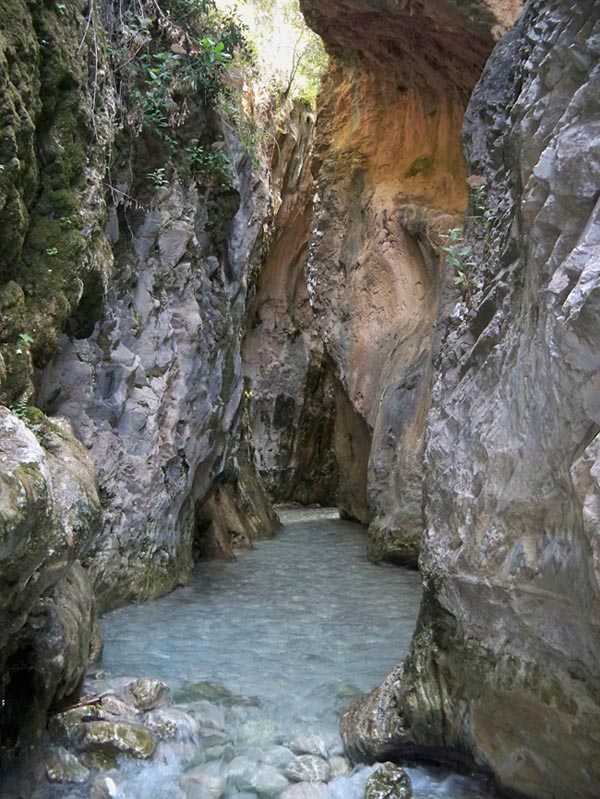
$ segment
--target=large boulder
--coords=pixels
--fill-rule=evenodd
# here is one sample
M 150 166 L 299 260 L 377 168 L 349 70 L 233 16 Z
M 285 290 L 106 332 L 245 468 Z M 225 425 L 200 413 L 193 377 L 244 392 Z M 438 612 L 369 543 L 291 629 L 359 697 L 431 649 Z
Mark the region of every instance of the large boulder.
M 67 422 L 47 419 L 34 409 L 20 411 L 27 423 L 0 406 L 0 671 L 2 675 L 4 711 L 0 721 L 3 740 L 3 767 L 17 761 L 25 767 L 35 752 L 50 706 L 62 702 L 77 691 L 91 655 L 99 654 L 95 615 L 95 603 L 87 573 L 77 561 L 99 529 L 100 509 L 93 467 L 83 447 L 73 436 Z

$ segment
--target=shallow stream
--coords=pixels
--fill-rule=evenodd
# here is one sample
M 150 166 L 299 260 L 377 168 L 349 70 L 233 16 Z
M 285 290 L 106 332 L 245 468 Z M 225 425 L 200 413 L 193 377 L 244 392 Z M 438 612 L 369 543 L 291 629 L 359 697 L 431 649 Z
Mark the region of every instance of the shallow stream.
M 377 685 L 407 650 L 417 616 L 421 592 L 419 575 L 412 571 L 372 564 L 366 559 L 364 530 L 325 511 L 297 510 L 281 513 L 285 526 L 276 538 L 258 543 L 254 550 L 240 554 L 237 561 L 199 563 L 191 586 L 177 590 L 161 600 L 117 610 L 103 617 L 105 647 L 101 670 L 110 678 L 131 675 L 153 676 L 168 683 L 178 707 L 200 720 L 201 734 L 182 731 L 176 744 L 163 744 L 157 763 L 126 762 L 113 774 L 116 799 L 276 799 L 288 786 L 283 773 L 293 767 L 291 750 L 311 752 L 339 774 L 307 799 L 361 799 L 371 767 L 358 767 L 346 773 L 338 727 L 340 714 L 357 695 Z M 437 769 L 409 768 L 415 799 L 483 799 L 489 795 L 480 782 Z

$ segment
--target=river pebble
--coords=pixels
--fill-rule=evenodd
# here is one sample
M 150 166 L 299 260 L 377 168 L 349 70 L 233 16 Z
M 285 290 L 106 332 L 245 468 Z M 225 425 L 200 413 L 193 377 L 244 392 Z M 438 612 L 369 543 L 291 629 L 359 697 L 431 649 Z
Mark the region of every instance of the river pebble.
M 204 767 L 198 767 L 187 772 L 180 778 L 179 782 L 187 799 L 219 799 L 224 795 L 226 786 L 225 780 L 223 777 Z
M 131 700 L 137 709 L 147 711 L 169 703 L 171 699 L 170 691 L 168 687 L 164 682 L 157 679 L 146 677 L 135 678 L 125 683 L 123 689 L 125 696 Z
M 331 768 L 328 762 L 322 758 L 315 755 L 307 754 L 298 756 L 284 771 L 284 776 L 288 779 L 294 782 L 328 782 L 331 777 Z
M 340 755 L 335 755 L 330 758 L 329 762 L 332 778 L 335 778 L 347 774 L 351 769 L 349 761 L 344 757 Z
M 47 776 L 50 782 L 67 782 L 80 784 L 86 782 L 90 774 L 89 770 L 80 762 L 76 756 L 64 748 L 59 746 L 48 751 L 46 758 L 46 770 Z
M 328 751 L 327 744 L 324 738 L 315 734 L 298 734 L 289 741 L 288 745 L 292 752 L 298 755 L 307 754 L 317 755 L 327 759 Z
M 281 799 L 330 799 L 327 785 L 320 783 L 313 783 L 303 782 L 292 785 L 283 792 Z
M 251 759 L 271 765 L 283 772 L 297 757 L 287 747 L 279 745 L 273 745 L 271 746 L 249 749 L 245 755 Z
M 267 799 L 278 796 L 288 787 L 288 780 L 274 767 L 264 763 L 257 763 L 244 756 L 235 757 L 226 767 L 225 772 L 227 781 L 240 791 L 249 791 Z
M 199 721 L 190 714 L 179 708 L 170 706 L 171 707 L 162 707 L 152 711 L 146 715 L 145 722 L 160 740 L 176 739 L 179 740 L 197 740 L 199 732 Z

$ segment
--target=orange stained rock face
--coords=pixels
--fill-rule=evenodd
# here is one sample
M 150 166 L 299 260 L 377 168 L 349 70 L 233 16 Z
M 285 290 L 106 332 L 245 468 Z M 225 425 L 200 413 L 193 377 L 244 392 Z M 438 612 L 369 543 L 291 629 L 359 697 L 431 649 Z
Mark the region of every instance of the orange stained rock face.
M 485 0 L 485 4 L 498 22 L 492 28 L 492 33 L 495 39 L 499 39 L 515 22 L 521 12 L 523 5 L 522 0 Z
M 380 530 L 404 531 L 412 543 L 420 535 L 421 469 L 425 419 L 428 406 L 431 345 L 443 278 L 443 259 L 439 250 L 449 229 L 461 226 L 469 195 L 461 139 L 464 110 L 499 32 L 511 24 L 521 4 L 511 0 L 301 0 L 309 24 L 323 37 L 331 58 L 320 101 L 316 139 L 317 196 L 314 227 L 307 269 L 308 287 L 317 327 L 353 408 L 371 430 L 368 488 L 371 517 Z
M 341 66 L 330 113 L 337 120 L 329 146 L 328 157 L 336 160 L 340 171 L 361 171 L 367 189 L 380 197 L 380 204 L 391 208 L 406 202 L 413 202 L 442 209 L 450 213 L 465 212 L 467 197 L 466 176 L 460 140 L 464 103 L 457 91 L 451 91 L 439 95 L 416 88 L 404 89 L 393 80 L 372 72 L 357 73 Z

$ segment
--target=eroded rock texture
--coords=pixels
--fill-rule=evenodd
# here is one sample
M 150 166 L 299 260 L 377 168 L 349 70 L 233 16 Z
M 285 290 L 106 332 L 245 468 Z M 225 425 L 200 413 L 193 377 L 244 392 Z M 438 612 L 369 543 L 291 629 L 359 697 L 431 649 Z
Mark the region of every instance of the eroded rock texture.
M 36 434 L 6 409 L 0 406 L 0 646 L 1 702 L 0 731 L 2 750 L 0 761 L 0 780 L 9 787 L 13 765 L 30 779 L 34 779 L 33 762 L 48 708 L 75 693 L 92 654 L 98 654 L 98 639 L 95 629 L 95 603 L 87 574 L 78 562 L 100 525 L 100 508 L 93 467 L 83 447 L 73 436 L 66 422 L 49 422 L 38 412 L 29 423 L 35 428 Z
M 280 132 L 273 152 L 272 187 L 275 211 L 267 254 L 260 275 L 256 296 L 250 308 L 242 354 L 251 392 L 250 411 L 253 438 L 257 451 L 261 473 L 271 497 L 278 502 L 293 501 L 308 504 L 335 505 L 337 493 L 338 472 L 334 449 L 335 389 L 329 361 L 315 326 L 308 296 L 304 271 L 312 219 L 313 181 L 311 170 L 311 151 L 314 134 L 314 115 L 300 103 L 294 110 L 286 130 Z
M 473 310 L 457 307 L 442 344 L 428 425 L 426 503 L 427 531 L 421 558 L 426 594 L 410 655 L 382 686 L 351 710 L 345 720 L 346 741 L 355 755 L 371 757 L 412 752 L 466 756 L 494 774 L 501 785 L 538 799 L 583 799 L 600 794 L 600 606 L 597 511 L 597 437 L 600 424 L 600 220 L 598 216 L 598 176 L 600 172 L 600 2 L 530 2 L 518 27 L 496 48 L 470 104 L 465 128 L 470 171 L 485 179 L 488 226 L 476 219 L 467 238 L 477 255 L 483 290 L 475 297 Z
M 225 128 L 220 138 L 236 169 L 235 186 L 205 186 L 177 162 L 166 186 L 152 189 L 145 172 L 164 154 L 146 149 L 143 141 L 137 142 L 133 184 L 119 183 L 108 232 L 117 253 L 103 316 L 89 338 L 64 337 L 60 351 L 42 375 L 40 403 L 52 412 L 64 414 L 75 421 L 77 432 L 97 466 L 104 509 L 104 532 L 90 556 L 90 568 L 101 607 L 113 606 L 129 600 L 159 596 L 190 576 L 196 512 L 224 465 L 228 437 L 234 425 L 242 391 L 240 356 L 248 276 L 258 263 L 267 199 L 265 184 L 256 187 L 251 159 Z M 200 109 L 185 123 L 192 136 L 218 122 L 205 120 Z M 137 197 L 136 208 L 123 209 L 122 195 Z
M 210 494 L 197 510 L 193 548 L 193 560 L 218 558 L 235 559 L 235 550 L 252 548 L 252 541 L 273 536 L 281 524 L 266 495 L 265 488 L 257 469 L 257 459 L 247 426 L 242 421 L 241 430 L 242 441 L 236 446 L 226 467 L 214 485 Z
M 337 441 L 344 444 L 338 456 L 341 486 L 359 487 L 340 496 L 342 513 L 370 523 L 370 554 L 375 558 L 415 565 L 422 528 L 422 497 L 424 424 L 430 396 L 431 340 L 438 309 L 440 287 L 439 236 L 458 223 L 466 205 L 467 195 L 460 137 L 464 108 L 493 43 L 492 30 L 512 22 L 510 4 L 500 13 L 481 3 L 346 2 L 316 3 L 306 0 L 302 4 L 308 23 L 323 37 L 332 59 L 322 94 L 317 141 L 318 174 L 315 222 L 308 265 L 308 288 L 318 330 L 331 357 L 344 397 Z

